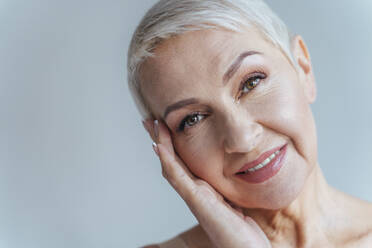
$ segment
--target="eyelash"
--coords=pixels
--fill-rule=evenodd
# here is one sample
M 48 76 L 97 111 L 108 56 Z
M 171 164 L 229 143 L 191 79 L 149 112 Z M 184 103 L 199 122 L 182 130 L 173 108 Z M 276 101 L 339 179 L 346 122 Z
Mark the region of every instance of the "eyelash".
M 266 74 L 263 72 L 259 71 L 255 71 L 242 80 L 242 81 L 239 88 L 239 98 L 253 90 L 260 82 L 266 78 Z M 178 132 L 181 132 L 185 130 L 185 126 L 187 125 L 187 121 L 192 117 L 198 116 L 202 116 L 202 118 L 197 120 L 199 121 L 192 125 L 188 125 L 187 129 L 188 128 L 198 124 L 198 123 L 206 117 L 206 114 L 202 114 L 201 112 L 195 112 L 186 116 L 180 123 L 177 129 Z M 252 83 L 253 82 L 255 82 L 253 88 L 251 85 L 251 88 L 246 92 L 242 92 L 245 86 L 248 81 L 252 80 L 253 79 Z M 259 81 L 256 80 L 259 79 Z
M 256 71 L 253 73 L 248 75 L 248 77 L 243 79 L 240 86 L 239 91 L 240 95 L 239 93 L 238 99 L 239 98 L 243 95 L 248 93 L 254 89 L 260 82 L 266 78 L 266 74 L 262 72 L 258 71 Z M 246 92 L 243 92 L 244 87 L 246 86 L 248 81 L 253 82 L 255 82 L 253 86 L 251 84 L 251 88 L 247 87 L 250 89 Z M 259 80 L 259 81 L 256 80 L 260 79 Z
M 179 127 L 177 129 L 178 132 L 180 132 L 184 131 L 185 127 L 187 124 L 188 119 L 195 116 L 202 116 L 202 119 L 198 119 L 198 122 L 196 123 L 199 123 L 199 121 L 205 118 L 206 114 L 203 114 L 199 112 L 194 112 L 194 113 L 187 115 L 180 123 Z M 186 128 L 194 126 L 195 124 L 191 125 L 187 125 L 189 126 Z

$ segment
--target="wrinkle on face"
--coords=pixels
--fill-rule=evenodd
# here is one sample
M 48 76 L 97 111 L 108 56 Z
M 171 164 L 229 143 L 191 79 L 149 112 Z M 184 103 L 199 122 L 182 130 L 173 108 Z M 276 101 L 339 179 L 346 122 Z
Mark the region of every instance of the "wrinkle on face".
M 142 85 L 145 98 L 149 101 L 156 116 L 161 116 L 167 106 L 177 101 L 188 98 L 197 98 L 199 103 L 170 113 L 165 122 L 170 127 L 175 148 L 180 157 L 194 174 L 207 182 L 232 202 L 243 207 L 262 207 L 267 209 L 274 208 L 290 203 L 301 190 L 317 159 L 316 152 L 315 126 L 311 112 L 304 94 L 303 84 L 296 71 L 281 51 L 263 39 L 261 35 L 253 30 L 237 33 L 219 30 L 191 31 L 164 42 L 155 52 L 155 56 L 147 61 L 143 76 L 150 83 Z M 255 159 L 265 151 L 286 143 L 288 141 L 289 147 L 285 165 L 274 178 L 259 184 L 248 184 L 235 177 L 235 173 L 245 164 Z M 235 58 L 246 51 L 260 51 L 260 55 L 251 56 L 245 59 L 228 84 L 222 85 L 224 74 Z M 237 99 L 243 79 L 258 70 L 266 75 L 255 88 Z M 196 112 L 209 113 L 204 120 L 183 132 L 179 132 L 175 130 L 181 120 L 187 115 Z M 261 135 L 250 135 L 258 127 L 263 131 Z

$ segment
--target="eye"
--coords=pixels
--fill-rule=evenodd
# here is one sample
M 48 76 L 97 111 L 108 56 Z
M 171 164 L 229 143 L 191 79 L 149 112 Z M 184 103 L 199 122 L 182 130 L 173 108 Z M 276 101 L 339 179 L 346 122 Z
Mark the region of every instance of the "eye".
M 205 116 L 204 114 L 196 113 L 192 113 L 194 114 L 187 115 L 181 122 L 178 127 L 177 131 L 182 131 L 186 128 L 188 128 L 193 126 L 200 122 L 201 120 L 205 118 Z
M 240 88 L 240 93 L 239 97 L 243 96 L 242 95 L 247 93 L 255 88 L 262 80 L 266 78 L 266 75 L 263 73 L 257 72 L 252 75 L 249 75 L 249 77 L 247 79 L 243 80 Z

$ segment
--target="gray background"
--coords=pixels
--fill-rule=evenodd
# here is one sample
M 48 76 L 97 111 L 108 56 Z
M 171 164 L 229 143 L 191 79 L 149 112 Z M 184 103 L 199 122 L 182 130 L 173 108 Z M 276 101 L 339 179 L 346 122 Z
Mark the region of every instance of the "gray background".
M 114 1 L 0 0 L 0 248 L 133 247 L 166 239 L 193 225 L 196 221 L 182 201 L 161 176 L 159 163 L 151 148 L 151 142 L 141 125 L 139 116 L 130 97 L 126 84 L 126 53 L 130 37 L 143 14 L 155 1 L 151 0 L 131 1 L 126 0 Z M 296 33 L 301 33 L 309 45 L 318 84 L 318 98 L 313 107 L 319 133 L 319 160 L 328 182 L 339 189 L 372 202 L 371 186 L 372 160 L 371 152 L 372 92 L 372 1 L 368 0 L 315 0 L 311 1 L 269 0 L 270 4 Z

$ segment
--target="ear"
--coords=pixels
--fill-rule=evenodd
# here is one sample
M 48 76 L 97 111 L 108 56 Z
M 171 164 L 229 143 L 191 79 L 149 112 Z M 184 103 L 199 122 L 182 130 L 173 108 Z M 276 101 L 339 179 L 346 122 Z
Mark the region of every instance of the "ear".
M 292 48 L 292 52 L 294 59 L 297 64 L 297 71 L 301 85 L 303 86 L 304 93 L 309 103 L 313 103 L 315 101 L 317 92 L 316 91 L 316 87 L 314 75 L 310 57 L 307 47 L 302 37 L 298 35 L 294 36 L 291 41 Z

